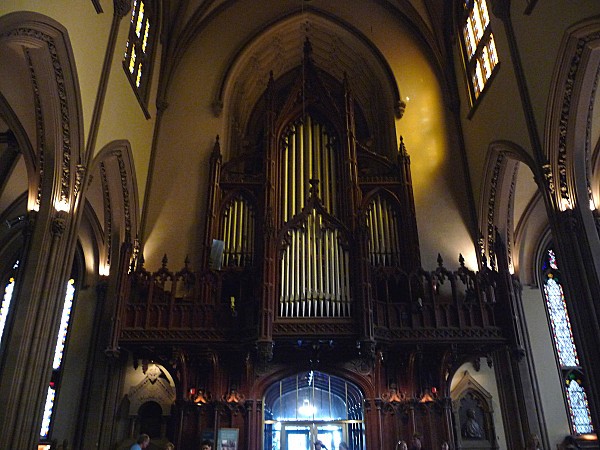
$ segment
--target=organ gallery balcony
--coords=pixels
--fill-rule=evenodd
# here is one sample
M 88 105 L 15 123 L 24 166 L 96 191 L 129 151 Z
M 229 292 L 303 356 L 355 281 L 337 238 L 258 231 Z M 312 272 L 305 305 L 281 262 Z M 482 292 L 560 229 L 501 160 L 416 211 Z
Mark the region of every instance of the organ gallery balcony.
M 437 269 L 430 271 L 420 269 L 411 273 L 406 273 L 395 267 L 371 265 L 369 277 L 363 285 L 368 286 L 366 301 L 358 296 L 357 291 L 349 291 L 347 305 L 339 305 L 340 299 L 312 294 L 287 298 L 285 307 L 295 310 L 293 318 L 283 310 L 283 306 L 274 305 L 271 311 L 273 339 L 325 338 L 330 339 L 359 339 L 360 322 L 367 316 L 374 333 L 375 341 L 383 344 L 428 342 L 456 343 L 477 341 L 482 344 L 502 343 L 505 339 L 496 318 L 498 308 L 504 294 L 498 288 L 499 273 L 487 268 L 481 272 L 474 272 L 466 268 L 461 256 L 458 268 L 453 271 L 446 269 L 440 256 Z M 120 290 L 120 320 L 119 339 L 121 343 L 163 342 L 167 343 L 204 342 L 220 343 L 256 341 L 260 337 L 261 318 L 266 314 L 261 309 L 260 297 L 265 285 L 252 269 L 237 266 L 225 267 L 217 271 L 194 272 L 189 269 L 187 261 L 183 269 L 177 272 L 169 271 L 166 255 L 159 271 L 151 273 L 141 266 L 126 275 Z

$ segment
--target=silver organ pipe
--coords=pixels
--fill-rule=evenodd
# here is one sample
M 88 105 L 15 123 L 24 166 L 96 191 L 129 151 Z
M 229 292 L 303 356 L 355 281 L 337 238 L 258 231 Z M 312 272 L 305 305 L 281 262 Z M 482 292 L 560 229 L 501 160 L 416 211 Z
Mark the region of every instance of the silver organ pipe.
M 280 302 L 279 313 L 281 317 L 292 318 L 315 317 L 350 317 L 349 254 L 341 245 L 341 235 L 339 230 L 324 228 L 323 217 L 313 210 L 302 227 L 290 230 L 288 245 L 284 250 L 281 265 L 280 284 Z M 281 182 L 282 222 L 286 223 L 302 211 L 310 195 L 310 179 L 318 179 L 321 202 L 329 213 L 336 215 L 336 173 L 335 144 L 333 136 L 329 134 L 326 127 L 313 120 L 309 115 L 298 121 L 288 127 L 287 135 L 282 138 L 282 157 L 280 166 Z
M 289 170 L 289 161 L 287 158 L 283 158 L 282 163 L 281 173 L 281 177 L 283 184 L 281 190 L 280 196 L 284 203 L 282 209 L 283 223 L 287 222 L 288 218 L 288 214 L 287 199 L 288 194 Z M 283 137 L 283 147 L 287 149 L 289 145 L 289 140 L 287 136 Z
M 294 318 L 309 317 L 350 317 L 349 258 L 348 252 L 343 248 L 339 231 L 330 229 L 318 230 L 316 226 L 320 221 L 320 217 L 315 214 L 310 218 L 305 227 L 291 230 L 291 236 L 290 243 L 284 251 L 281 266 L 280 313 L 282 317 Z
M 223 258 L 223 262 L 224 266 L 235 267 L 243 267 L 251 265 L 254 251 L 255 225 L 254 211 L 251 205 L 242 197 L 235 197 L 227 206 L 224 212 L 221 233 L 221 238 L 225 243 Z
M 322 204 L 333 215 L 337 214 L 335 186 L 336 180 L 335 147 L 333 138 L 324 126 L 312 120 L 308 115 L 303 122 L 299 121 L 289 127 L 287 135 L 282 138 L 283 154 L 280 170 L 282 181 L 282 189 L 281 194 L 283 223 L 287 222 L 302 210 L 309 195 L 310 184 L 309 180 L 313 178 L 319 180 L 319 187 Z
M 392 204 L 384 197 L 377 195 L 371 202 L 367 211 L 367 226 L 369 230 L 369 237 L 370 241 L 368 247 L 370 255 L 370 261 L 373 266 L 393 266 L 398 264 L 400 260 L 400 243 L 398 231 L 398 215 L 396 214 Z

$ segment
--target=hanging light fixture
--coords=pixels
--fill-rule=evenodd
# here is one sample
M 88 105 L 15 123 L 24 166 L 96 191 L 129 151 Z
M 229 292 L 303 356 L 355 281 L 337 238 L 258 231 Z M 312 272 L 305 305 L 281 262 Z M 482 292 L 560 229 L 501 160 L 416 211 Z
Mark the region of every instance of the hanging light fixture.
M 299 406 L 298 411 L 300 415 L 305 416 L 312 416 L 316 413 L 316 409 L 314 405 L 311 405 L 311 404 L 308 398 L 305 398 L 301 406 Z

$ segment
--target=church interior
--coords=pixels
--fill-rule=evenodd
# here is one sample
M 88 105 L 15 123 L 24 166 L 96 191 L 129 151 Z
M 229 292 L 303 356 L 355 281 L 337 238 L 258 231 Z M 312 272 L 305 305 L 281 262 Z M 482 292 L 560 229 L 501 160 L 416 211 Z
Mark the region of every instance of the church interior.
M 199 450 L 207 439 L 215 450 L 311 450 L 318 443 L 327 450 L 544 449 L 599 448 L 600 406 L 600 95 L 600 9 L 597 0 L 369 0 L 15 0 L 0 2 L 0 399 L 0 449 L 129 449 L 141 433 L 150 435 L 149 449 Z

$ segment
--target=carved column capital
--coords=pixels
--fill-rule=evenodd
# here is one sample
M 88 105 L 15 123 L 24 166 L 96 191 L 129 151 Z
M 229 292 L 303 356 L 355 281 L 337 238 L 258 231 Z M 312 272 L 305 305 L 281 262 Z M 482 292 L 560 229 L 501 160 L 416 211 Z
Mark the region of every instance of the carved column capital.
M 64 232 L 66 228 L 67 213 L 63 211 L 59 211 L 52 221 L 51 226 L 51 232 L 53 237 L 57 238 L 61 237 Z
M 259 361 L 264 363 L 272 361 L 273 356 L 274 341 L 262 341 L 257 343 L 257 348 Z
M 127 15 L 131 9 L 131 0 L 113 0 L 114 8 L 114 15 L 120 19 Z
M 163 100 L 158 100 L 156 103 L 157 111 L 160 113 L 162 113 L 168 108 L 169 104 L 167 101 Z
M 494 15 L 504 22 L 510 19 L 510 0 L 491 0 L 491 9 Z
M 117 362 L 120 358 L 121 352 L 119 348 L 117 347 L 109 347 L 104 350 L 104 353 L 109 363 L 113 363 Z
M 376 343 L 371 340 L 364 340 L 360 342 L 360 346 L 359 351 L 362 358 L 368 361 L 374 361 L 376 356 Z

